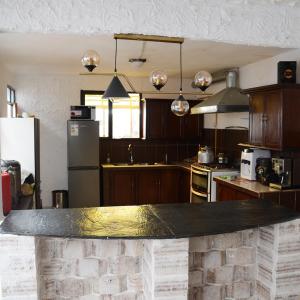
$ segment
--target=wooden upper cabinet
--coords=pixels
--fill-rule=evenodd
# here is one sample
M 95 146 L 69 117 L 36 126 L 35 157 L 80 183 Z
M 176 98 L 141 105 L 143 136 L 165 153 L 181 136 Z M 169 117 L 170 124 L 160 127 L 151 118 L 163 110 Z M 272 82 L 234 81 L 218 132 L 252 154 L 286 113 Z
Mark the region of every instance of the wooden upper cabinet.
M 191 115 L 189 114 L 183 117 L 179 117 L 173 114 L 171 110 L 171 104 L 173 100 L 163 99 L 147 99 L 146 104 L 146 137 L 149 138 L 158 139 L 162 138 L 169 139 L 194 139 L 198 138 L 201 134 L 201 130 L 203 127 L 203 115 Z M 190 107 L 199 103 L 198 101 L 189 101 Z
M 264 148 L 276 150 L 300 150 L 300 124 L 299 120 L 300 112 L 300 84 L 278 84 L 251 89 L 242 91 L 250 95 L 249 133 L 249 143 Z
M 172 101 L 168 100 L 164 100 L 164 102 L 162 102 L 163 108 L 164 106 L 163 115 L 164 135 L 165 138 L 169 138 L 173 139 L 180 138 L 181 136 L 181 117 L 176 116 L 171 110 L 171 105 Z
M 264 97 L 265 96 L 257 94 L 259 95 L 255 95 L 251 96 L 250 100 L 250 104 L 249 123 L 250 121 L 249 128 L 250 126 L 249 135 L 249 141 L 251 144 L 258 145 L 263 145 L 263 126 L 264 104 Z
M 282 122 L 281 118 L 282 114 L 282 99 L 280 91 L 276 91 L 274 92 L 270 92 L 265 95 L 264 115 L 263 119 L 264 127 L 264 144 L 266 147 L 279 149 L 281 148 L 282 130 L 281 131 L 282 126 Z M 300 106 L 300 101 L 299 104 Z
M 203 128 L 203 123 L 204 117 L 203 119 L 203 114 L 196 114 L 190 115 L 192 114 L 188 114 L 183 117 L 182 116 L 181 136 L 184 138 L 197 138 L 201 137 L 201 132 Z M 190 108 L 195 105 L 199 103 L 199 101 L 189 101 Z
M 163 123 L 163 118 L 165 106 L 160 103 L 163 101 L 155 100 L 147 100 L 146 103 L 146 137 L 149 138 L 162 138 L 164 134 Z

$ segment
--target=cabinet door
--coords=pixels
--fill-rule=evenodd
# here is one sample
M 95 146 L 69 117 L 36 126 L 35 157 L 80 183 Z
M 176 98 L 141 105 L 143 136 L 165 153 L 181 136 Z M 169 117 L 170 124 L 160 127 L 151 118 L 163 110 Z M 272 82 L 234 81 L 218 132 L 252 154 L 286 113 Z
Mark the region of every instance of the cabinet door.
M 138 204 L 152 204 L 159 203 L 159 196 L 160 174 L 159 170 L 142 170 L 137 172 L 137 198 Z
M 164 131 L 163 127 L 163 123 L 164 107 L 161 102 L 161 100 L 156 100 L 150 99 L 146 101 L 146 134 L 147 138 L 163 138 Z
M 186 139 L 199 138 L 201 135 L 201 131 L 203 128 L 203 115 L 201 114 L 195 114 L 191 115 L 190 113 L 181 118 L 182 121 L 181 126 L 181 137 Z M 189 103 L 190 107 L 191 107 L 199 103 L 201 101 L 189 101 Z
M 256 198 L 246 193 L 241 192 L 233 188 L 231 188 L 222 184 L 218 183 L 217 184 L 217 201 L 222 201 L 241 200 L 247 200 Z
M 264 110 L 265 114 L 263 119 L 264 121 L 264 146 L 272 148 L 281 149 L 281 141 L 282 137 L 281 133 L 282 119 L 282 107 L 281 96 L 280 91 L 273 91 L 275 92 L 270 92 L 266 94 L 265 99 Z
M 103 200 L 104 206 L 130 205 L 137 205 L 136 197 L 135 184 L 135 172 L 126 170 L 122 171 L 123 170 L 117 170 L 115 171 L 111 171 L 104 174 L 103 179 L 103 189 L 104 187 L 103 196 Z
M 182 170 L 180 175 L 179 190 L 179 197 L 178 202 L 190 202 L 190 189 L 191 181 L 190 183 L 191 176 L 191 172 L 186 170 Z
M 263 127 L 264 121 L 263 123 L 264 105 L 264 95 L 262 94 L 255 94 L 250 97 L 250 103 L 249 124 L 249 143 L 255 145 L 263 145 L 264 140 L 263 137 Z
M 162 100 L 163 112 L 163 119 L 164 137 L 167 138 L 176 139 L 180 138 L 181 134 L 181 124 L 182 118 L 175 115 L 171 110 L 171 105 L 172 101 L 168 100 Z
M 161 170 L 161 175 L 159 187 L 160 191 L 160 203 L 175 203 L 179 202 L 179 194 L 180 190 L 182 187 L 180 181 L 180 171 L 176 169 L 172 169 L 168 170 Z

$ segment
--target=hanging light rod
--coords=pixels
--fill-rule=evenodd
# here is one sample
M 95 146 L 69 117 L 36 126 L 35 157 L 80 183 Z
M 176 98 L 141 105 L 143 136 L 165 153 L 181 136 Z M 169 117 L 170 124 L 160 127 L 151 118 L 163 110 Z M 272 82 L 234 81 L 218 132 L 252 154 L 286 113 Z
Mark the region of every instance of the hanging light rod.
M 174 95 L 179 93 L 177 92 L 165 92 L 159 91 L 161 92 L 151 91 L 137 91 L 134 87 L 132 83 L 126 75 L 122 73 L 118 73 L 118 77 L 119 76 L 124 78 L 131 89 L 132 90 L 128 93 L 134 93 L 151 94 L 155 94 L 160 95 L 158 94 L 167 95 Z M 110 76 L 115 74 L 112 72 L 102 72 L 104 73 L 96 72 L 91 73 L 89 72 L 82 72 L 78 74 L 81 76 Z M 210 93 L 204 92 L 198 93 L 200 92 L 185 92 L 182 94 L 189 95 L 199 96 L 199 98 L 206 98 L 213 95 Z
M 148 41 L 155 42 L 174 43 L 181 44 L 184 42 L 184 38 L 172 37 L 161 36 L 153 35 L 133 34 L 114 34 L 114 38 L 117 39 L 129 40 Z

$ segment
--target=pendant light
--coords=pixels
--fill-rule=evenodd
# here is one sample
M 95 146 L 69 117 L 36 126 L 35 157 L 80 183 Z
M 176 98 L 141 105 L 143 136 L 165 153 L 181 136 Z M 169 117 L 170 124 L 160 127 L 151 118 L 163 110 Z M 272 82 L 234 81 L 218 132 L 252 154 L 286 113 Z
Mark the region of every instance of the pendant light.
M 197 72 L 194 79 L 194 85 L 198 88 L 200 88 L 203 92 L 209 87 L 212 82 L 212 75 L 208 72 L 204 70 Z
M 168 79 L 167 75 L 164 71 L 158 70 L 154 71 L 153 71 L 150 76 L 150 81 L 154 87 L 158 90 L 159 90 L 166 84 Z
M 122 98 L 129 98 L 129 96 L 127 92 L 123 86 L 120 80 L 117 75 L 117 38 L 115 38 L 115 59 L 114 76 L 111 82 L 103 95 L 102 99 L 103 98 L 106 99 L 110 99 L 112 102 L 117 99 Z
M 100 57 L 98 53 L 96 51 L 92 50 L 87 50 L 89 51 L 85 52 L 81 60 L 82 65 L 90 72 L 91 72 L 99 65 L 100 61 Z
M 180 84 L 179 97 L 171 103 L 171 111 L 177 116 L 183 116 L 188 113 L 189 109 L 189 103 L 187 102 L 182 94 L 182 43 L 180 43 Z

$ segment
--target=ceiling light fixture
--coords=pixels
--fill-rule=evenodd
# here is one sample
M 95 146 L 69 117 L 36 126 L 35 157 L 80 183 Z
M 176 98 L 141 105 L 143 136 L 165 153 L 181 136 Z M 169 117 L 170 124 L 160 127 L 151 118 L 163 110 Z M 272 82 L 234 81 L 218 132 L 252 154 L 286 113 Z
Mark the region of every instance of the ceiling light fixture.
M 194 83 L 195 87 L 200 88 L 203 93 L 208 87 L 209 87 L 212 82 L 212 75 L 208 72 L 204 70 L 197 72 L 194 79 Z
M 92 50 L 87 50 L 87 52 L 85 52 L 81 60 L 82 65 L 90 72 L 91 72 L 99 65 L 100 61 L 100 57 L 98 53 L 96 51 Z
M 180 43 L 180 84 L 179 97 L 171 103 L 171 111 L 177 116 L 183 116 L 187 114 L 189 110 L 189 104 L 186 100 L 182 94 L 182 43 Z
M 159 90 L 167 83 L 168 79 L 167 75 L 164 71 L 158 70 L 154 71 L 153 71 L 150 76 L 150 81 L 153 86 L 158 90 Z
M 115 53 L 114 72 L 114 76 L 111 82 L 103 95 L 103 98 L 106 99 L 110 99 L 112 102 L 120 98 L 129 98 L 129 96 L 127 92 L 121 82 L 117 75 L 117 40 L 118 40 L 115 36 Z

